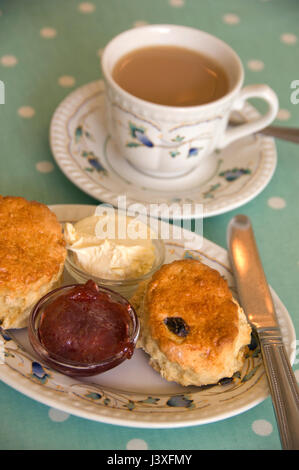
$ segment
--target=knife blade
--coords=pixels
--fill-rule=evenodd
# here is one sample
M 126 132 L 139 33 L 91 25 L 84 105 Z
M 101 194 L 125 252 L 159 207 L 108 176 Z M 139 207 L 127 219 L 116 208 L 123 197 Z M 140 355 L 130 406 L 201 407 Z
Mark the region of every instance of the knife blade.
M 257 333 L 260 342 L 262 355 L 280 436 L 282 447 L 287 450 L 299 450 L 299 389 L 287 354 L 285 349 L 270 290 L 262 265 L 250 219 L 246 216 L 241 214 L 234 217 L 229 223 L 227 231 L 227 242 L 229 255 L 235 279 L 240 302 L 250 323 Z

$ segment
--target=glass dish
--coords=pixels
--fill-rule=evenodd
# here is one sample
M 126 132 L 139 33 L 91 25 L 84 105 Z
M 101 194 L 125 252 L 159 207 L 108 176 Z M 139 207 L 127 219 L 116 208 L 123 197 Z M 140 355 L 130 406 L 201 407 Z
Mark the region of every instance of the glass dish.
M 161 266 L 163 264 L 165 257 L 165 249 L 163 241 L 160 239 L 153 239 L 152 241 L 155 251 L 155 260 L 151 269 L 146 273 L 138 278 L 121 280 L 112 280 L 98 277 L 88 273 L 79 267 L 76 263 L 74 254 L 71 250 L 67 250 L 67 254 L 65 264 L 66 269 L 73 279 L 80 283 L 84 283 L 91 278 L 97 285 L 105 287 L 119 293 L 128 299 L 134 294 L 140 282 L 150 278 Z
M 115 367 L 130 357 L 128 350 L 122 351 L 111 357 L 97 363 L 80 363 L 67 360 L 48 351 L 41 342 L 39 334 L 39 327 L 41 318 L 44 308 L 59 296 L 78 285 L 73 283 L 72 285 L 64 286 L 56 289 L 47 294 L 39 300 L 31 312 L 29 319 L 28 332 L 30 342 L 34 350 L 46 365 L 66 375 L 73 376 L 82 376 L 80 377 L 95 375 L 106 371 Z M 99 286 L 101 292 L 108 293 L 112 301 L 125 305 L 129 314 L 130 319 L 129 328 L 129 341 L 131 354 L 135 347 L 139 333 L 140 327 L 138 318 L 134 309 L 123 296 L 106 288 Z

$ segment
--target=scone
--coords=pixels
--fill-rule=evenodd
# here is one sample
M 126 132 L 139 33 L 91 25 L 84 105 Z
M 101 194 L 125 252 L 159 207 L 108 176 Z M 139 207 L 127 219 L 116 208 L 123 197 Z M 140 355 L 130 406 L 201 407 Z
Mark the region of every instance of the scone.
M 222 378 L 230 377 L 242 368 L 246 346 L 251 342 L 251 328 L 242 309 L 234 299 L 225 279 L 215 270 L 197 260 L 187 259 L 163 265 L 153 276 L 151 280 L 141 285 L 131 301 L 139 316 L 141 324 L 141 332 L 137 346 L 143 348 L 150 356 L 150 364 L 155 369 L 168 381 L 174 381 L 185 386 L 190 385 L 199 386 L 218 383 Z
M 31 309 L 40 298 L 57 285 L 63 270 L 66 252 L 61 226 L 56 217 L 45 205 L 19 197 L 0 197 L 0 326 L 5 329 L 12 328 L 20 328 L 25 326 Z

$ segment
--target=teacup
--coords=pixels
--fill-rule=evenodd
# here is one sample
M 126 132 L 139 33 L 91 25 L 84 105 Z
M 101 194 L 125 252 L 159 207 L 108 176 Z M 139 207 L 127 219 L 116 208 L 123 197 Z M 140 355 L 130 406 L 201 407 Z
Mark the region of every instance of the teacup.
M 251 85 L 242 88 L 244 77 L 244 70 L 240 59 L 231 47 L 219 39 L 205 32 L 188 27 L 171 25 L 148 25 L 123 32 L 110 41 L 104 50 L 102 57 L 102 68 L 106 89 L 106 103 L 107 121 L 109 132 L 120 153 L 138 171 L 156 178 L 171 178 L 186 174 L 196 167 L 198 172 L 204 171 L 209 162 L 209 155 L 217 149 L 222 149 L 236 140 L 261 130 L 273 121 L 278 111 L 278 99 L 273 90 L 265 84 Z M 115 65 L 119 59 L 134 49 L 160 45 L 178 46 L 204 53 L 219 63 L 226 73 L 229 81 L 229 88 L 227 93 L 217 100 L 201 105 L 183 107 L 165 106 L 140 99 L 121 88 L 114 80 L 112 74 Z M 228 128 L 229 117 L 234 110 L 241 110 L 247 98 L 259 98 L 267 102 L 268 106 L 267 112 L 253 121 L 230 128 Z

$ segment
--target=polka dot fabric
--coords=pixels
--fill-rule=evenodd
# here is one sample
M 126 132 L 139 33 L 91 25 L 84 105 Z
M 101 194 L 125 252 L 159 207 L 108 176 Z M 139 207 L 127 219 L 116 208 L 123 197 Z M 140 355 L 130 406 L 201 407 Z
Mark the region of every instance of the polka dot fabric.
M 17 64 L 18 60 L 15 56 L 11 55 L 5 55 L 0 58 L 1 65 L 3 65 L 5 67 L 13 67 Z
M 0 169 L 0 190 L 2 195 L 19 195 L 48 204 L 97 204 L 95 200 L 88 196 L 70 182 L 55 165 L 49 146 L 48 134 L 51 117 L 59 103 L 71 92 L 81 85 L 101 78 L 100 59 L 105 44 L 115 35 L 127 29 L 153 23 L 174 23 L 198 28 L 220 37 L 235 49 L 243 61 L 245 73 L 245 83 L 267 83 L 277 92 L 280 107 L 275 124 L 299 127 L 299 105 L 291 103 L 291 81 L 298 79 L 299 40 L 298 31 L 298 4 L 292 0 L 255 0 L 248 2 L 237 0 L 151 0 L 95 0 L 91 2 L 69 1 L 53 0 L 46 2 L 16 0 L 1 3 L 0 18 L 0 79 L 5 85 L 5 105 L 0 105 L 1 148 Z M 159 430 L 121 427 L 85 420 L 35 402 L 0 381 L 0 449 L 109 449 L 133 451 L 137 450 L 190 449 L 276 450 L 281 448 L 270 398 L 247 412 L 218 422 L 190 428 Z M 251 217 L 268 280 L 287 306 L 297 331 L 299 327 L 298 290 L 299 272 L 299 252 L 298 248 L 299 216 L 298 203 L 299 145 L 277 140 L 277 167 L 271 182 L 255 199 L 237 210 L 204 220 L 203 226 L 204 236 L 222 246 L 226 247 L 226 228 L 230 218 L 240 212 Z M 299 355 L 294 365 L 296 377 L 299 381 Z M 256 107 L 262 111 L 261 105 L 257 101 Z
M 55 38 L 57 34 L 57 32 L 54 28 L 50 27 L 45 27 L 40 30 L 40 34 L 42 38 L 49 39 Z

